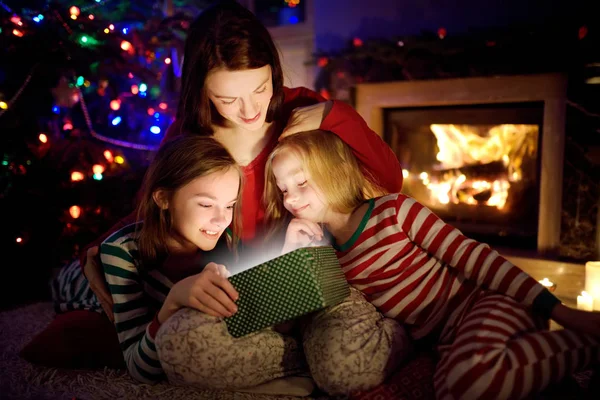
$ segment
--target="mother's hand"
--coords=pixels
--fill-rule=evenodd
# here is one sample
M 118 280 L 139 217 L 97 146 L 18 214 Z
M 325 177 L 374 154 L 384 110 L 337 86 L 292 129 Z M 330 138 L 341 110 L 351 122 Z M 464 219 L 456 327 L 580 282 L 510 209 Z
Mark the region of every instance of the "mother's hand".
M 333 103 L 332 101 L 327 101 L 304 107 L 299 107 L 293 110 L 286 126 L 280 136 L 279 140 L 291 135 L 302 132 L 315 130 L 320 128 L 322 122 L 328 114 L 332 107 Z

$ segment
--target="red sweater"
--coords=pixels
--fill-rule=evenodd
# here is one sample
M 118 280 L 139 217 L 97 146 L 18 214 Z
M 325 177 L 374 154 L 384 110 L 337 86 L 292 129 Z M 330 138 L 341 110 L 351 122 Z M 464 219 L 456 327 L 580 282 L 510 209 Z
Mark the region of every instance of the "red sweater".
M 390 147 L 374 132 L 367 125 L 360 115 L 349 105 L 340 101 L 334 101 L 331 110 L 321 124 L 320 129 L 330 131 L 337 135 L 349 145 L 363 166 L 368 176 L 373 177 L 377 184 L 392 194 L 401 190 L 403 177 L 400 164 Z M 261 153 L 248 165 L 243 168 L 245 179 L 242 196 L 242 240 L 246 242 L 256 237 L 263 225 L 265 211 L 261 200 L 264 187 L 264 179 L 267 157 L 276 145 L 278 136 L 277 134 L 265 147 Z M 287 121 L 295 108 L 315 104 L 326 100 L 320 95 L 304 87 L 294 88 L 284 88 L 284 101 L 281 119 Z M 99 245 L 108 235 L 129 224 L 135 222 L 135 212 L 120 221 L 101 237 L 86 247 L 81 256 L 81 264 L 84 265 L 87 248 Z M 181 134 L 177 129 L 168 129 L 165 140 Z

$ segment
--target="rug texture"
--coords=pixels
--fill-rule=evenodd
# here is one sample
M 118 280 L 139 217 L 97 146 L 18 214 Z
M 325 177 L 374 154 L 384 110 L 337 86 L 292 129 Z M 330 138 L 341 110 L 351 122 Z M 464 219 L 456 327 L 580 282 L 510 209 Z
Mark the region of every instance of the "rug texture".
M 153 385 L 137 383 L 130 378 L 125 370 L 68 370 L 35 366 L 20 358 L 18 353 L 33 337 L 50 323 L 54 315 L 51 303 L 45 302 L 28 305 L 0 313 L 0 385 L 0 399 L 26 399 L 47 400 L 64 399 L 68 400 L 125 399 L 176 399 L 180 400 L 197 399 L 236 400 L 310 399 L 306 397 L 287 397 L 235 392 L 199 390 L 186 387 L 177 387 L 164 383 Z

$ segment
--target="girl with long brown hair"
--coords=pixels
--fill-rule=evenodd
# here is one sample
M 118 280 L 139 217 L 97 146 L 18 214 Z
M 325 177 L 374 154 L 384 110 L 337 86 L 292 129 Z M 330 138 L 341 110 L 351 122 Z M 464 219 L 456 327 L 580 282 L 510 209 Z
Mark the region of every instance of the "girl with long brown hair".
M 228 273 L 222 263 L 228 263 L 233 254 L 234 238 L 240 233 L 240 226 L 231 223 L 235 214 L 239 213 L 242 177 L 239 166 L 223 146 L 212 138 L 195 135 L 179 137 L 165 143 L 157 152 L 145 175 L 143 190 L 137 212 L 139 222 L 126 226 L 109 236 L 100 246 L 100 257 L 113 302 L 114 323 L 128 371 L 134 379 L 149 383 L 162 379 L 164 375 L 153 340 L 160 324 L 182 307 L 192 307 L 213 316 L 228 316 L 235 313 L 238 294 L 227 279 Z M 61 272 L 67 279 L 57 278 L 56 297 L 63 297 L 65 307 L 80 309 L 97 305 L 98 301 L 85 280 L 75 278 L 80 271 L 75 264 Z

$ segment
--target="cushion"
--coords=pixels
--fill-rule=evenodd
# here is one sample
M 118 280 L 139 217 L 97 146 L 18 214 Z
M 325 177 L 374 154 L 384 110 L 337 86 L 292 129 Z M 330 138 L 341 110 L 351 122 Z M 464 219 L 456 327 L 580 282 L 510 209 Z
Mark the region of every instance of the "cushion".
M 121 368 L 125 367 L 123 356 L 114 326 L 104 314 L 82 310 L 76 310 L 62 314 L 58 314 L 52 322 L 41 332 L 34 337 L 20 352 L 20 356 L 31 363 L 49 367 L 64 368 Z
M 354 394 L 351 398 L 353 400 L 385 400 L 389 399 L 400 400 L 431 400 L 435 399 L 433 383 L 433 377 L 435 369 L 435 357 L 428 353 L 421 353 L 393 374 L 382 384 L 371 390 Z

